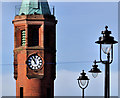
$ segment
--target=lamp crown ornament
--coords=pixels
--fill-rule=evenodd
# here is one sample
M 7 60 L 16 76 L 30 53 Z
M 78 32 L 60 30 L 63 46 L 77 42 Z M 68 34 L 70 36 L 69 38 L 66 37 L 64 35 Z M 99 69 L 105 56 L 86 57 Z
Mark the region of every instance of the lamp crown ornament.
M 98 38 L 100 39 L 94 43 L 101 44 L 114 44 L 119 43 L 113 39 L 115 38 L 111 36 L 110 37 L 111 31 L 108 31 L 108 26 L 105 26 L 105 31 L 102 31 L 101 35 L 102 34 L 104 35 Z
M 80 77 L 76 80 L 89 80 L 87 76 L 86 75 L 85 71 L 83 69 L 81 74 L 80 72 L 81 76 L 78 76 Z
M 97 61 L 95 60 L 93 63 L 96 65 Z
M 105 37 L 107 35 L 108 37 L 111 33 L 111 31 L 108 31 L 108 26 L 105 26 L 105 30 L 104 32 L 103 30 L 101 34 L 105 34 Z
M 98 65 L 96 65 L 97 61 L 96 63 L 96 59 L 94 62 L 94 65 L 92 65 L 93 68 L 88 72 L 93 73 L 101 73 L 100 69 L 98 69 Z
M 83 76 L 87 75 L 86 74 L 83 69 L 81 75 Z
M 108 26 L 105 26 L 107 32 L 107 30 Z

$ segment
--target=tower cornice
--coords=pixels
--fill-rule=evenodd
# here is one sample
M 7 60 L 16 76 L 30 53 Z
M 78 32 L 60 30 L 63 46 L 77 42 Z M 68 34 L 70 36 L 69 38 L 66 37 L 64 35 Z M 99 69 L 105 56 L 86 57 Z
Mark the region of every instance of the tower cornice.
M 54 15 L 21 15 L 19 16 L 15 16 L 15 18 L 12 22 L 14 25 L 14 22 L 25 21 L 44 21 L 49 22 L 49 21 L 54 23 L 57 24 L 57 20 L 56 20 Z

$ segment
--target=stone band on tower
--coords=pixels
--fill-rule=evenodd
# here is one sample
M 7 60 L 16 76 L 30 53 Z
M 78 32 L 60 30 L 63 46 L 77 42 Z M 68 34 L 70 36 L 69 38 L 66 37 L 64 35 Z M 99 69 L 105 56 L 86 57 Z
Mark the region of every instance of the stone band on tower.
M 14 77 L 16 81 L 16 96 L 20 96 L 21 98 L 25 96 L 33 96 L 33 97 L 37 96 L 40 98 L 47 98 L 45 97 L 53 98 L 54 96 L 54 81 L 56 77 L 56 28 L 57 20 L 56 20 L 54 15 L 51 15 L 50 9 L 47 1 L 41 2 L 43 1 L 37 0 L 23 0 L 20 11 L 19 10 L 19 15 L 15 16 L 15 19 L 13 20 L 14 28 Z

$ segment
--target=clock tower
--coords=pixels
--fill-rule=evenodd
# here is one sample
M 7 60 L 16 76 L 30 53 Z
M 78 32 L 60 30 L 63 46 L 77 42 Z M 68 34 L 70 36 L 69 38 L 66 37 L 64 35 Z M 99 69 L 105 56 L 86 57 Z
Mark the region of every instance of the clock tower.
M 22 98 L 25 96 L 31 97 L 46 98 L 53 98 L 54 96 L 54 81 L 56 77 L 56 28 L 57 20 L 56 20 L 54 15 L 51 15 L 50 9 L 47 1 L 41 2 L 43 1 L 37 0 L 23 0 L 21 7 L 19 11 L 19 14 L 14 17 L 16 18 L 12 21 L 14 25 L 14 77 L 16 81 L 16 96 L 20 96 L 20 98 Z

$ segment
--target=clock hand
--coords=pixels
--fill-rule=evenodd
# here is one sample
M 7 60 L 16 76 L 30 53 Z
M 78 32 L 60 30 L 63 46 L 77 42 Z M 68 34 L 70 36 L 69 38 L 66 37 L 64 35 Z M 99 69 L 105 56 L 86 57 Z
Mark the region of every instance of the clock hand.
M 36 60 L 35 59 L 35 64 L 37 64 Z
M 37 64 L 34 58 L 33 59 L 34 63 Z

